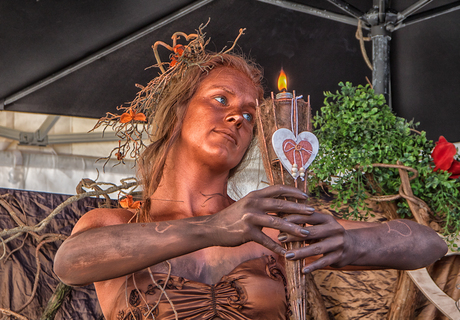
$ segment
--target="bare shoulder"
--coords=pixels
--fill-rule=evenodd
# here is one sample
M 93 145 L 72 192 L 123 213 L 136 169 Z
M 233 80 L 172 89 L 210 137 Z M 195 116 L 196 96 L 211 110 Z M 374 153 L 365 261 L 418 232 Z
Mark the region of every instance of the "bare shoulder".
M 113 209 L 103 208 L 98 208 L 90 211 L 85 214 L 81 217 L 73 228 L 72 235 L 86 231 L 86 230 L 98 228 L 106 226 L 122 224 L 126 224 L 133 218 L 134 214 L 132 211 L 124 209 L 118 208 Z

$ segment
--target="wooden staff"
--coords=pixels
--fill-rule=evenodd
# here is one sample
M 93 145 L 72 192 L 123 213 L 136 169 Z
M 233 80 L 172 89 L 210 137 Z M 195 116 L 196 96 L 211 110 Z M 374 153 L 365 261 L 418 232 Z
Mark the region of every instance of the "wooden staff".
M 306 103 L 302 98 L 297 100 L 298 109 L 291 110 L 292 99 L 277 99 L 275 100 L 272 93 L 271 99 L 266 99 L 260 106 L 258 110 L 258 139 L 265 170 L 268 178 L 271 185 L 278 184 L 288 185 L 296 187 L 307 193 L 307 179 L 300 183 L 289 174 L 284 174 L 284 169 L 277 157 L 274 151 L 271 140 L 274 132 L 280 128 L 285 128 L 293 130 L 294 134 L 303 131 L 312 131 L 309 98 Z M 286 272 L 291 312 L 292 312 L 292 319 L 299 320 L 304 320 L 310 317 L 317 320 L 328 320 L 329 318 L 321 295 L 311 274 L 306 275 L 301 272 L 303 265 L 302 259 L 295 261 L 286 261 Z M 306 245 L 305 242 L 291 242 L 284 245 L 287 250 L 291 250 Z M 298 132 L 294 132 L 294 127 L 298 129 Z

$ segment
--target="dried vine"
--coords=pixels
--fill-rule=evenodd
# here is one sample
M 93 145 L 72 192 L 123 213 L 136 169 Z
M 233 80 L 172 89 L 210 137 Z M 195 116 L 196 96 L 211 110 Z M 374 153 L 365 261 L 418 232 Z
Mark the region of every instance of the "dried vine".
M 124 189 L 128 189 L 138 186 L 138 181 L 130 182 L 123 182 L 130 179 L 125 179 L 120 186 L 108 183 L 95 183 L 95 185 L 111 185 L 113 186 L 104 190 L 97 190 L 83 193 L 72 196 L 62 203 L 52 211 L 49 215 L 34 226 L 30 226 L 22 224 L 17 227 L 10 229 L 5 229 L 0 232 L 0 238 L 3 244 L 5 244 L 25 233 L 36 233 L 42 231 L 56 215 L 60 213 L 64 208 L 72 203 L 84 198 L 89 197 L 96 196 L 100 196 L 104 194 L 108 194 L 116 192 Z M 6 239 L 4 239 L 5 236 L 10 236 Z
M 67 206 L 83 198 L 95 196 L 102 196 L 106 197 L 106 201 L 110 200 L 107 195 L 115 192 L 130 193 L 138 186 L 138 182 L 133 178 L 129 178 L 121 181 L 121 185 L 116 185 L 112 183 L 97 182 L 87 179 L 83 179 L 79 184 L 77 188 L 78 194 L 69 198 L 54 209 L 43 219 L 35 225 L 28 225 L 19 217 L 19 213 L 15 207 L 8 203 L 7 198 L 11 196 L 7 194 L 0 196 L 0 205 L 5 208 L 12 219 L 18 226 L 11 229 L 3 229 L 0 233 L 0 240 L 2 244 L 3 251 L 0 260 L 5 260 L 13 253 L 22 248 L 28 236 L 32 236 L 38 244 L 35 250 L 35 258 L 37 269 L 35 274 L 32 292 L 29 298 L 18 310 L 14 311 L 4 308 L 0 308 L 0 313 L 4 315 L 1 319 L 8 317 L 14 317 L 21 320 L 27 320 L 27 318 L 19 314 L 34 300 L 38 286 L 41 270 L 41 265 L 39 257 L 40 248 L 47 243 L 59 240 L 64 240 L 68 237 L 62 234 L 48 233 L 41 235 L 38 234 Z M 7 243 L 21 236 L 24 235 L 22 242 L 19 246 L 7 253 Z M 111 186 L 103 190 L 101 186 Z M 85 189 L 93 189 L 93 191 L 85 191 Z M 22 209 L 21 203 L 17 205 Z M 124 190 L 130 190 L 129 192 Z

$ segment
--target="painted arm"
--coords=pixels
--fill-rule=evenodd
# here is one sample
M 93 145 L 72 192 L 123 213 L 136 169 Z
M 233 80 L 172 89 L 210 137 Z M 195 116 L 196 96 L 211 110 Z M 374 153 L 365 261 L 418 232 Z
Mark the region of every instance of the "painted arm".
M 63 282 L 72 285 L 81 285 L 120 277 L 143 269 L 169 259 L 211 246 L 237 246 L 250 241 L 254 241 L 279 254 L 284 254 L 284 249 L 276 242 L 262 232 L 263 227 L 273 228 L 299 236 L 306 231 L 300 226 L 277 217 L 265 214 L 269 212 L 312 213 L 313 209 L 303 204 L 277 199 L 277 197 L 292 197 L 305 200 L 306 196 L 297 189 L 283 186 L 273 186 L 252 193 L 216 214 L 178 220 L 146 223 L 127 223 L 132 214 L 128 211 L 119 209 L 96 209 L 84 215 L 76 225 L 72 234 L 61 246 L 56 254 L 54 269 Z
M 310 233 L 301 239 L 315 240 L 309 245 L 296 251 L 291 251 L 286 254 L 286 259 L 299 259 L 306 258 L 306 265 L 303 270 L 309 272 L 329 266 L 341 268 L 347 265 L 402 269 L 416 269 L 429 265 L 443 256 L 447 251 L 447 246 L 434 230 L 410 220 L 395 220 L 383 223 L 372 223 L 338 220 L 329 215 L 318 213 L 310 215 L 292 215 L 287 218 L 288 221 L 298 223 L 307 223 L 312 225 L 306 228 Z M 284 241 L 300 240 L 301 238 L 292 236 L 283 233 Z

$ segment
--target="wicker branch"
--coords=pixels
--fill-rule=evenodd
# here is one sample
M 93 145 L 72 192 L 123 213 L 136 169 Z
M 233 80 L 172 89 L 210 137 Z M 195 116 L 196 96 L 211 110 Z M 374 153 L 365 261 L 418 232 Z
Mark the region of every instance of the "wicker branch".
M 0 313 L 1 313 L 7 316 L 11 316 L 17 318 L 19 320 L 27 320 L 29 319 L 19 314 L 8 309 L 2 308 L 0 308 Z
M 58 214 L 68 205 L 79 200 L 87 197 L 105 195 L 103 194 L 108 194 L 125 189 L 129 189 L 138 185 L 137 181 L 128 183 L 123 181 L 121 185 L 111 187 L 105 190 L 98 190 L 87 192 L 72 196 L 58 206 L 45 218 L 34 226 L 23 225 L 10 229 L 5 229 L 0 232 L 0 238 L 2 239 L 6 236 L 10 236 L 10 237 L 2 241 L 3 245 L 14 239 L 18 237 L 22 234 L 28 232 L 34 232 L 36 233 L 42 231 L 57 214 Z

